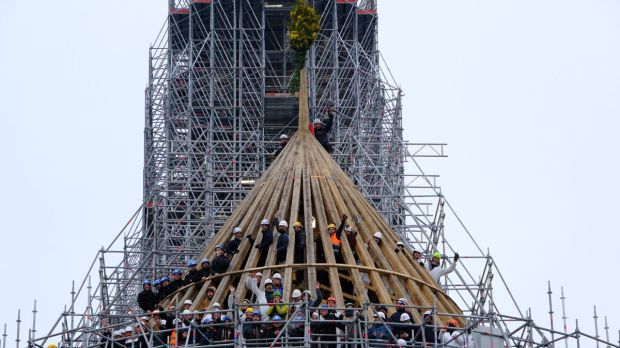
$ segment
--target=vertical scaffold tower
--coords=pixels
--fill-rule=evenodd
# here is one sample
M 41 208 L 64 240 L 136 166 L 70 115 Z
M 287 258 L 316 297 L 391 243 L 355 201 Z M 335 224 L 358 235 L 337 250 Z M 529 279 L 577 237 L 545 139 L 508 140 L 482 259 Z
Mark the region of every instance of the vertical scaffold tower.
M 187 259 L 195 256 L 219 229 L 273 159 L 270 155 L 275 149 L 277 136 L 293 132 L 297 116 L 297 97 L 290 93 L 290 81 L 294 68 L 287 40 L 287 25 L 294 0 L 193 0 L 170 2 L 167 24 L 150 52 L 150 79 L 146 97 L 143 235 L 141 239 L 140 263 L 144 278 L 158 276 L 184 264 Z M 309 55 L 311 117 L 325 117 L 329 108 L 335 108 L 335 123 L 332 134 L 335 145 L 334 158 L 397 231 L 403 232 L 403 161 L 400 100 L 401 91 L 382 74 L 377 46 L 377 12 L 373 2 L 342 0 L 313 0 L 312 4 L 321 18 L 319 36 Z

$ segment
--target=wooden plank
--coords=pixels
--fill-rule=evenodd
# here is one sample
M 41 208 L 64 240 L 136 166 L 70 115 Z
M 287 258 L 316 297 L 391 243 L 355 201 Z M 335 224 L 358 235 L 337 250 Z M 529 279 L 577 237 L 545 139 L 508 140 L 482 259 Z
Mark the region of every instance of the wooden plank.
M 269 201 L 274 193 L 278 195 L 280 191 L 275 189 L 278 184 L 277 180 L 270 181 L 266 181 L 259 192 L 256 196 L 256 199 Z M 203 303 L 206 295 L 206 291 L 213 282 L 205 282 L 193 302 L 192 309 L 193 311 L 197 308 L 203 308 L 209 303 Z M 250 224 L 253 218 L 255 221 L 261 212 L 260 209 L 263 205 L 253 206 L 256 208 L 249 207 L 248 209 L 251 213 L 239 215 L 244 217 L 240 225 L 252 228 Z M 232 270 L 236 267 L 239 268 L 242 266 L 237 260 L 242 260 L 248 249 L 254 250 L 245 239 L 241 244 L 239 253 L 232 258 L 231 262 Z M 218 241 L 227 237 L 230 237 L 230 233 L 223 229 L 219 234 L 222 238 L 218 239 Z M 213 241 L 208 245 L 212 246 L 211 250 L 213 250 L 218 243 L 214 244 Z M 239 294 L 243 294 L 243 288 L 239 293 Z M 231 226 L 234 224 L 228 224 Z M 212 256 L 214 255 L 214 250 Z
M 306 234 L 306 263 L 315 263 L 316 261 L 315 255 L 316 255 L 314 236 L 314 231 L 312 227 L 313 206 L 312 203 L 310 181 L 310 174 L 307 168 L 304 168 L 302 173 L 303 181 L 303 194 L 304 216 L 304 227 Z M 313 267 L 307 269 L 307 287 L 310 288 L 317 282 L 316 273 L 316 269 Z M 307 154 L 303 157 L 307 158 Z
M 364 210 L 371 211 L 375 209 L 354 186 L 344 184 L 340 185 L 344 188 L 341 192 L 350 194 L 351 203 Z M 398 268 L 402 272 L 407 271 L 402 268 L 403 264 L 391 257 L 395 254 L 390 245 L 389 249 L 384 242 L 383 250 L 378 252 L 375 250 L 372 255 L 374 260 L 378 260 L 384 266 L 391 264 Z M 416 298 L 417 302 L 422 305 L 432 305 L 433 301 L 433 296 L 437 294 L 438 287 L 433 289 L 414 287 L 410 289 L 411 283 L 405 284 L 407 288 L 407 292 L 414 295 L 422 293 L 423 296 Z M 385 222 L 378 214 L 369 214 L 368 218 L 372 220 L 370 224 L 378 230 L 383 231 L 384 239 L 391 240 L 396 240 L 389 235 L 394 233 Z M 461 313 L 458 307 L 444 292 L 444 296 L 437 296 L 439 307 L 447 311 L 455 313 Z M 417 274 L 429 282 L 435 283 L 428 273 L 423 269 L 422 272 Z M 341 181 L 351 182 L 342 171 L 334 171 Z M 362 230 L 361 232 L 366 234 L 365 239 L 371 238 L 371 234 L 375 232 L 371 229 Z M 388 264 L 384 263 L 381 257 L 383 255 L 390 257 Z M 390 283 L 394 283 L 393 279 Z M 335 167 L 335 162 L 332 161 Z M 359 196 L 356 198 L 352 197 Z
M 350 216 L 351 212 L 347 210 L 339 193 L 339 188 L 335 185 L 332 177 L 326 177 L 325 180 L 320 181 L 322 194 L 324 198 L 325 205 L 330 211 L 335 212 L 339 215 L 346 214 Z M 361 280 L 361 275 L 357 269 L 353 268 L 350 273 L 353 280 L 352 284 L 356 293 L 355 297 L 358 305 L 369 302 L 368 296 L 365 285 Z M 346 238 L 346 235 L 343 234 L 341 240 L 341 253 L 345 262 L 348 264 L 355 264 L 355 258 Z
M 296 167 L 293 182 L 293 189 L 290 213 L 289 232 L 289 244 L 287 249 L 286 262 L 287 265 L 294 265 L 295 247 L 294 249 L 295 244 L 296 234 L 292 226 L 294 222 L 298 220 L 298 210 L 301 192 L 301 179 L 303 163 L 301 165 Z M 286 280 L 283 284 L 283 289 L 284 293 L 282 297 L 284 302 L 289 302 L 289 295 L 292 290 L 292 267 L 289 266 L 284 269 L 284 279 Z
M 266 218 L 271 222 L 274 214 L 276 213 L 276 206 L 281 197 L 282 191 L 276 189 L 278 186 L 284 179 L 272 180 L 270 183 L 270 187 L 273 193 L 272 197 L 267 200 L 270 204 L 266 205 L 259 205 L 259 207 L 265 207 L 265 210 L 262 214 L 262 218 L 260 215 L 254 216 L 256 220 Z M 250 255 L 244 268 L 251 268 L 256 267 L 261 254 L 261 250 L 252 247 L 250 250 Z M 244 275 L 237 286 L 236 291 L 238 298 L 243 298 L 248 289 L 245 289 L 245 277 L 248 275 Z M 254 238 L 258 244 L 258 231 L 254 236 Z M 271 226 L 273 234 L 275 232 L 276 226 Z M 274 248 L 274 243 L 273 241 L 268 251 Z M 256 231 L 260 230 L 260 221 L 259 226 L 255 228 Z
M 319 181 L 321 173 L 316 170 L 322 166 L 318 162 L 314 151 L 310 154 L 311 158 L 311 162 L 309 166 L 311 177 L 310 179 L 313 204 L 315 208 L 314 212 L 316 221 L 316 225 L 319 232 L 318 235 L 322 245 L 326 260 L 328 263 L 336 264 L 336 261 L 331 242 L 328 238 L 324 238 L 322 230 L 326 228 L 329 223 L 326 213 L 321 194 Z M 333 293 L 337 295 L 342 294 L 342 290 L 338 275 L 338 271 L 336 267 L 329 267 L 328 270 L 331 288 Z M 344 302 L 341 296 L 335 296 L 336 298 L 337 307 L 344 308 Z M 318 151 L 324 151 L 322 148 Z

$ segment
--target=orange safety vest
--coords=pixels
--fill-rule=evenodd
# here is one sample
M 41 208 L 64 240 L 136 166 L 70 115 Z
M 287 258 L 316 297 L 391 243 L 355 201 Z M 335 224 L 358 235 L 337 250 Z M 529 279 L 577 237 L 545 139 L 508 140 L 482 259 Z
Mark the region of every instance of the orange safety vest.
M 335 232 L 330 234 L 330 237 L 332 245 L 335 248 L 340 248 L 341 240 L 341 239 L 337 237 L 337 233 Z
M 176 330 L 173 330 L 170 337 L 169 343 L 169 347 L 172 348 L 176 348 L 177 344 L 177 339 Z

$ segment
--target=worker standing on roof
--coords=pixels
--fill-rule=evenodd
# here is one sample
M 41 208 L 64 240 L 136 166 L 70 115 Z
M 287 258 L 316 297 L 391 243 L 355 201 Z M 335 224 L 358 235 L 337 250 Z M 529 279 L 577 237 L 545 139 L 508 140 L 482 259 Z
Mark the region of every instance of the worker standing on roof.
M 344 229 L 346 237 L 350 247 L 353 253 L 354 258 L 357 264 L 359 262 L 359 258 L 356 251 L 357 241 L 357 231 L 354 230 L 352 226 L 348 225 Z
M 414 249 L 413 249 L 412 253 L 414 260 L 418 262 L 422 267 L 425 267 L 425 263 L 422 260 L 422 255 L 421 251 Z
M 210 276 L 211 274 L 211 264 L 208 258 L 206 258 L 206 257 L 202 259 L 201 264 L 201 269 L 199 270 L 199 274 L 202 280 L 203 280 Z
M 273 232 L 268 219 L 262 219 L 260 229 L 261 229 L 262 237 L 260 244 L 255 244 L 255 248 L 259 249 L 261 253 L 257 265 L 259 267 L 263 266 L 266 260 L 268 254 L 269 248 L 273 242 Z M 253 245 L 255 241 L 249 233 L 247 237 Z M 273 225 L 276 225 L 276 220 L 274 216 Z
M 168 286 L 168 292 L 169 294 L 174 292 L 180 288 L 184 285 L 184 283 L 182 279 L 182 271 L 179 269 L 175 269 L 172 274 L 173 279 Z
M 233 236 L 230 241 L 226 244 L 225 249 L 226 254 L 231 259 L 233 255 L 237 253 L 242 240 L 242 229 L 238 226 L 234 228 L 232 232 Z
M 219 275 L 226 272 L 229 266 L 230 261 L 224 254 L 224 244 L 218 244 L 215 248 L 215 252 L 216 256 L 213 260 L 211 268 L 212 275 Z
M 276 245 L 276 263 L 279 264 L 286 262 L 286 255 L 288 247 L 289 242 L 288 229 L 288 225 L 287 221 L 283 220 L 278 222 L 278 230 L 279 234 Z M 279 220 L 276 216 L 276 221 Z
M 274 152 L 273 156 L 274 158 L 278 156 L 283 150 L 287 144 L 289 140 L 289 138 L 286 134 L 282 134 L 279 138 L 279 143 L 280 147 Z
M 315 137 L 328 153 L 332 153 L 334 149 L 332 145 L 330 144 L 328 135 L 331 130 L 333 125 L 334 113 L 334 108 L 330 105 L 328 108 L 328 118 L 325 124 L 321 118 L 317 118 L 313 121 L 314 133 Z
M 334 254 L 337 262 L 340 263 L 344 263 L 344 261 L 341 252 L 341 237 L 347 218 L 348 218 L 346 214 L 343 214 L 340 225 L 336 230 L 336 226 L 333 222 L 328 225 L 328 232 L 329 232 Z
M 198 263 L 193 260 L 189 260 L 187 264 L 188 269 L 188 273 L 185 276 L 184 281 L 184 285 L 186 285 L 195 282 L 199 282 L 201 279 L 200 273 L 199 273 L 197 268 L 197 264 Z
M 439 284 L 441 277 L 450 273 L 455 270 L 456 264 L 459 258 L 459 254 L 457 252 L 454 257 L 453 262 L 450 266 L 446 268 L 442 268 L 440 265 L 440 261 L 443 255 L 439 252 L 434 252 L 431 260 L 425 264 L 425 267 L 429 272 L 435 281 Z
M 306 246 L 306 234 L 303 228 L 303 224 L 298 221 L 294 223 L 293 227 L 295 234 L 295 244 L 294 263 L 304 263 L 305 259 L 304 258 Z M 304 270 L 299 268 L 296 272 L 296 276 L 295 283 L 298 284 L 302 283 L 304 279 Z

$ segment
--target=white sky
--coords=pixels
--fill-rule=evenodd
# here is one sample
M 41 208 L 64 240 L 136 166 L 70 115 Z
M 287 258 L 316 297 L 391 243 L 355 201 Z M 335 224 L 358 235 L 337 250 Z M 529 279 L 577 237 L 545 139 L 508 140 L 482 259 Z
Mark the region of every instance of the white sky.
M 449 158 L 428 161 L 427 172 L 440 174 L 443 191 L 483 247 L 490 247 L 522 308 L 532 307 L 536 319 L 547 324 L 546 280 L 551 280 L 555 291 L 565 286 L 570 329 L 575 318 L 592 333 L 592 305 L 597 304 L 600 316 L 608 316 L 613 341 L 618 341 L 620 302 L 615 297 L 619 287 L 616 250 L 620 244 L 619 229 L 612 223 L 619 209 L 620 145 L 620 2 L 615 0 L 427 1 L 380 1 L 380 47 L 405 94 L 404 106 L 406 139 L 419 142 L 447 142 Z M 143 91 L 147 81 L 148 46 L 156 37 L 166 15 L 166 0 L 117 2 L 0 1 L 0 140 L 1 176 L 4 198 L 0 203 L 0 271 L 7 281 L 0 289 L 0 298 L 7 299 L 0 314 L 0 325 L 8 323 L 9 343 L 13 345 L 17 308 L 23 310 L 22 340 L 31 321 L 32 300 L 37 298 L 39 307 L 38 333 L 47 330 L 69 299 L 71 280 L 81 280 L 96 252 L 116 234 L 139 205 L 142 195 Z M 555 297 L 556 328 L 560 319 L 560 305 Z

